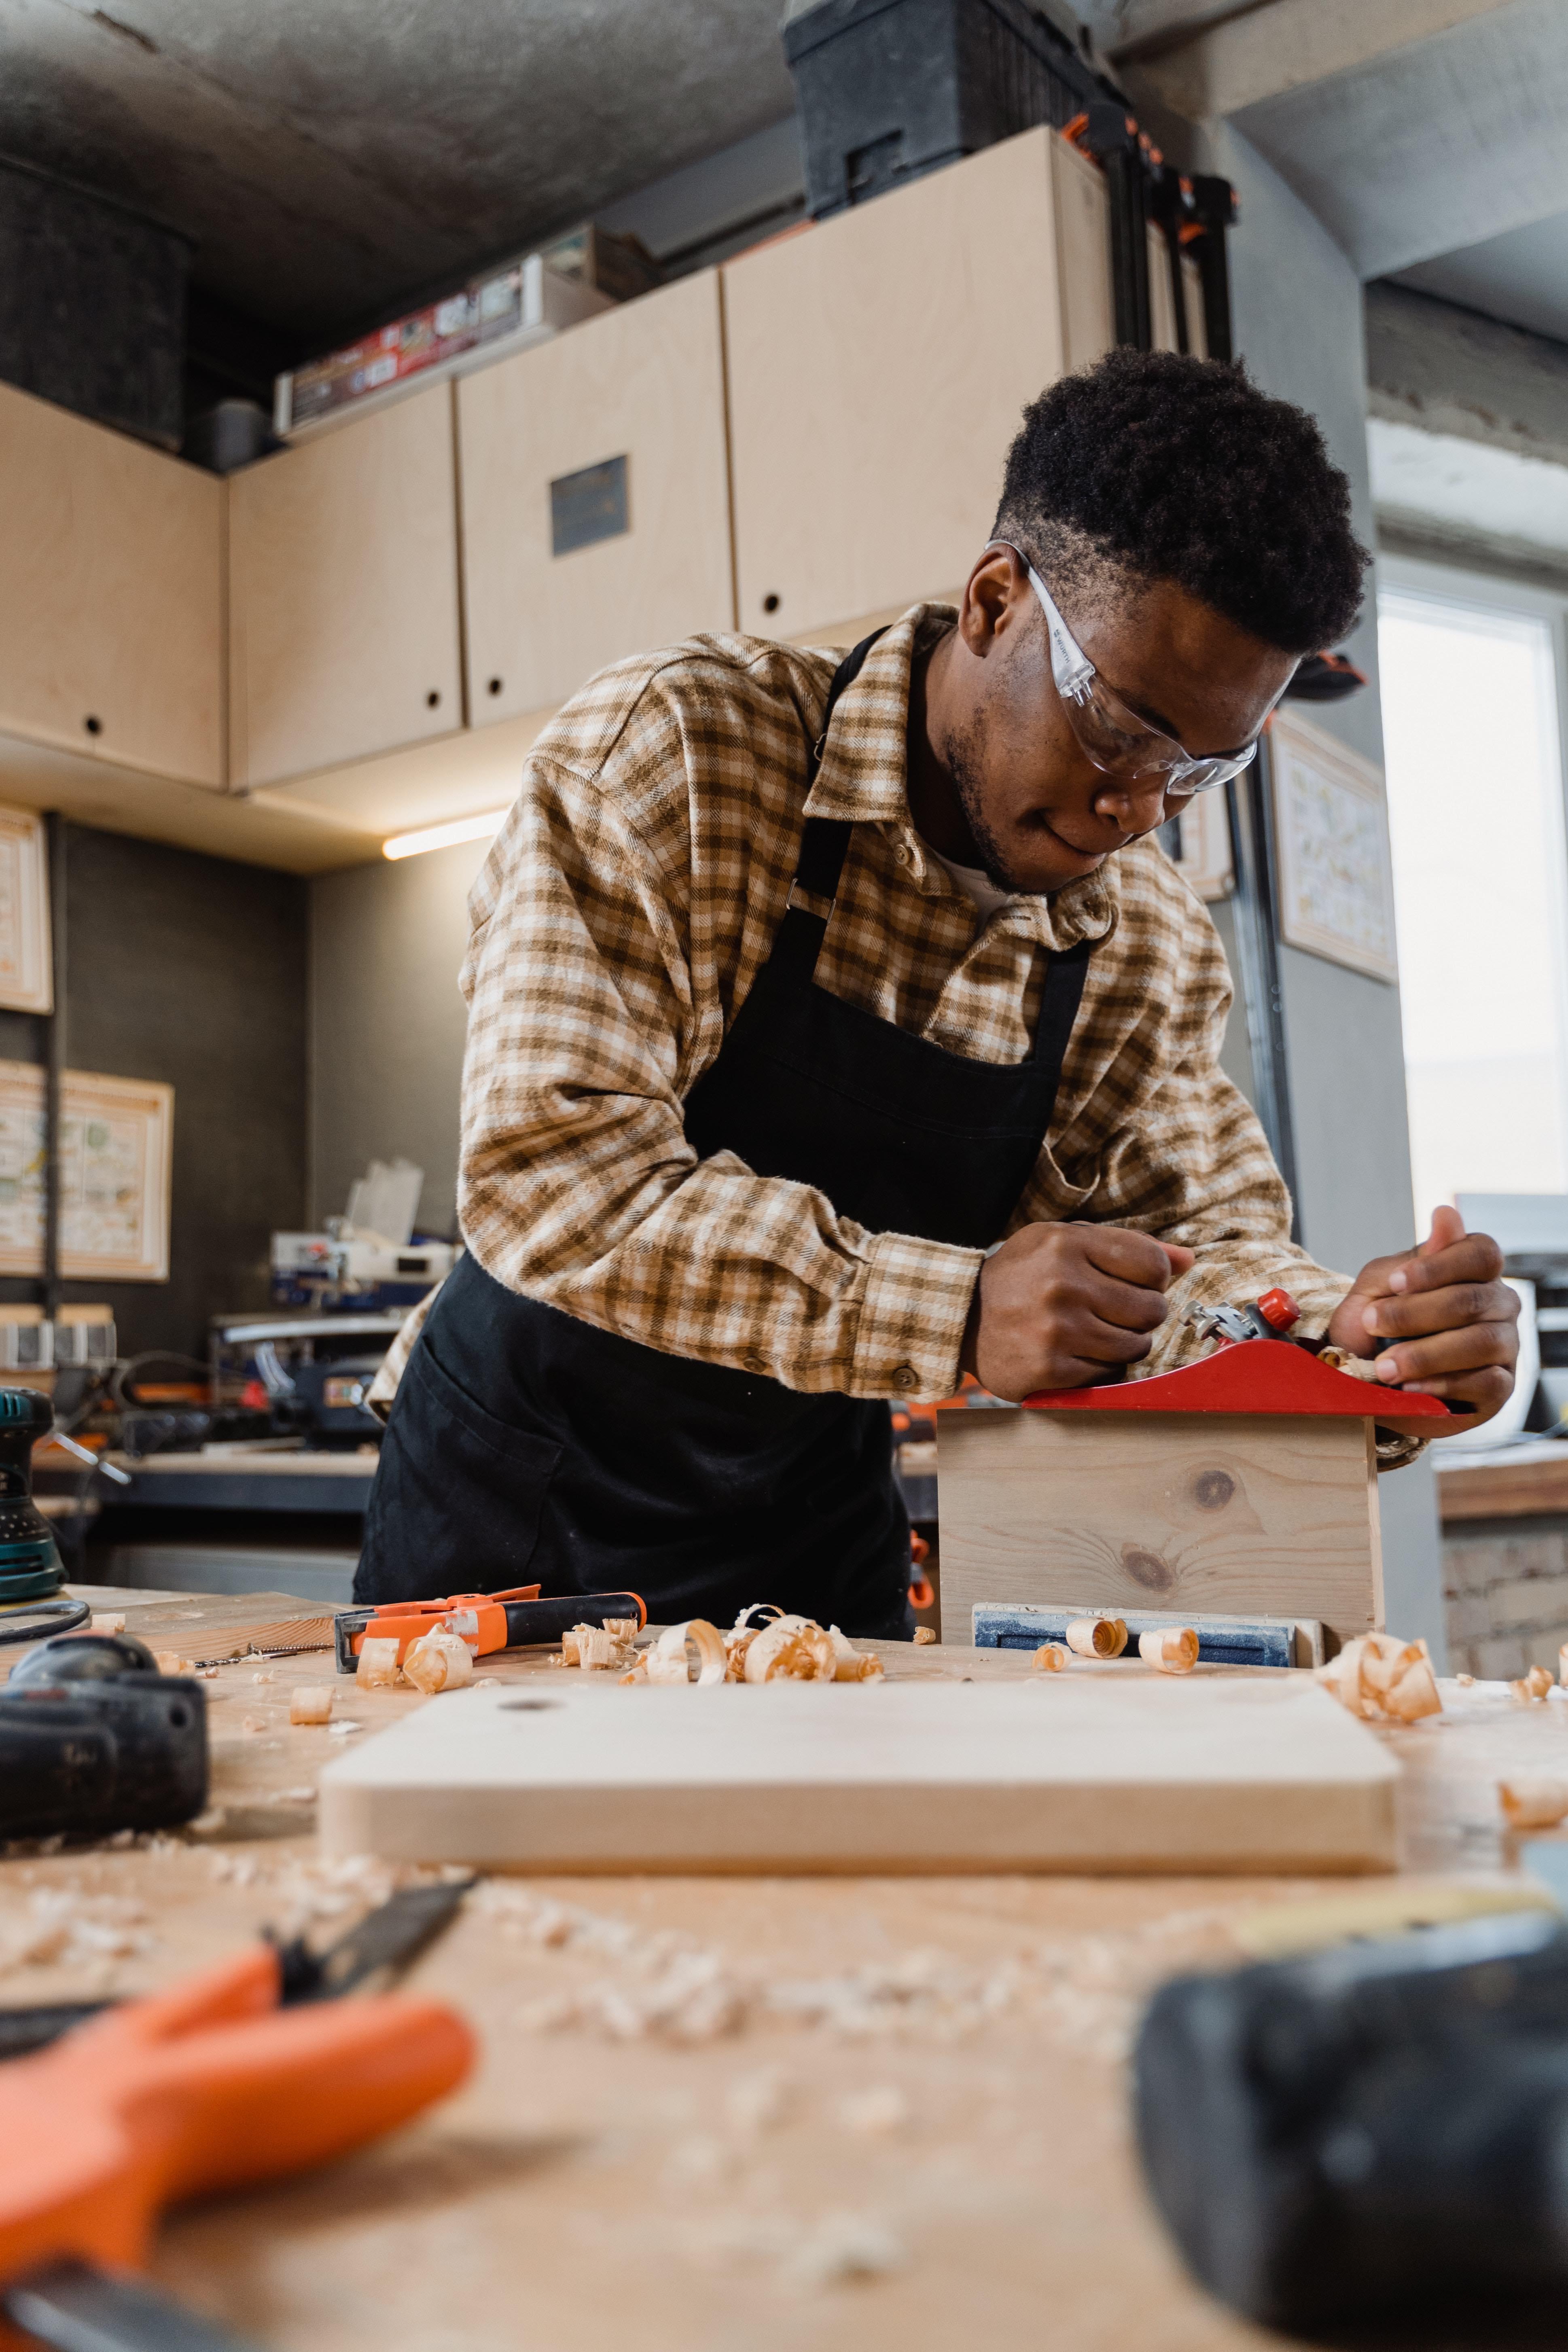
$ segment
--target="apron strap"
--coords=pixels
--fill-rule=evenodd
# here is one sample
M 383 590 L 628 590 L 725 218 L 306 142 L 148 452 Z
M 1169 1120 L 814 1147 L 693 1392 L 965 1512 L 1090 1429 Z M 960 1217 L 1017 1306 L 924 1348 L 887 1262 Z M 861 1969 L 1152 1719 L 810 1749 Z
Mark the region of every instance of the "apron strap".
M 1089 957 L 1097 940 L 1084 939 L 1069 949 L 1049 956 L 1037 1023 L 1032 1055 L 1033 1061 L 1054 1067 L 1058 1078 L 1085 986 Z
M 825 936 L 852 831 L 850 821 L 807 818 L 804 824 L 800 851 L 786 911 L 774 940 L 771 959 L 809 978 L 814 971 Z M 878 630 L 858 643 L 839 665 L 831 681 L 819 735 L 811 749 L 811 772 L 813 783 L 824 756 L 833 713 L 840 696 L 858 675 L 868 655 L 884 631 Z M 797 890 L 828 901 L 829 915 L 818 915 L 795 902 Z

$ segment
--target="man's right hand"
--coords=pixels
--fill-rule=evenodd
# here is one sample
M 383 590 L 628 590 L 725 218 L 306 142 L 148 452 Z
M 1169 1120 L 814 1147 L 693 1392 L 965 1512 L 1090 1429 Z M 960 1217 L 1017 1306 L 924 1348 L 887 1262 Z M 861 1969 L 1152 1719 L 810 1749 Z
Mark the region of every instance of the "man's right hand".
M 1104 1381 L 1146 1357 L 1168 1309 L 1163 1295 L 1173 1278 L 1194 1264 L 1193 1251 L 1131 1230 L 1087 1223 L 1031 1223 L 1012 1235 L 984 1263 L 964 1336 L 961 1365 L 994 1394 L 1016 1402 L 1037 1391 L 1070 1388 Z

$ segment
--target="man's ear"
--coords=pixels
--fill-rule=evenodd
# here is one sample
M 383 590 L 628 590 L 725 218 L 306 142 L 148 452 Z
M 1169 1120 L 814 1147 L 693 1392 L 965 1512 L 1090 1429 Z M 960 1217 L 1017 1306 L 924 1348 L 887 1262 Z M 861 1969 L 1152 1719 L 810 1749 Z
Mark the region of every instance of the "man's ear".
M 994 545 L 983 551 L 965 584 L 960 604 L 958 630 L 968 650 L 983 660 L 999 641 L 1024 622 L 1035 604 L 1024 567 L 1009 548 Z

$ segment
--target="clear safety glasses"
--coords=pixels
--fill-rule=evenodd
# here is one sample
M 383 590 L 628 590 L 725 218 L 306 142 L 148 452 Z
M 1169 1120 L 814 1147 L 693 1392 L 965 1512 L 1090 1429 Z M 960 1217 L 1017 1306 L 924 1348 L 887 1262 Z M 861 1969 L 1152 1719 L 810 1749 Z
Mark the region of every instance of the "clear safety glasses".
M 1256 741 L 1234 757 L 1193 758 L 1176 740 L 1135 715 L 1101 677 L 1072 635 L 1046 585 L 1025 553 L 1011 542 L 999 541 L 989 544 L 1006 548 L 1020 559 L 1047 619 L 1055 683 L 1068 720 L 1084 751 L 1100 771 L 1131 783 L 1143 777 L 1162 777 L 1166 800 L 1180 801 L 1226 783 L 1256 758 Z

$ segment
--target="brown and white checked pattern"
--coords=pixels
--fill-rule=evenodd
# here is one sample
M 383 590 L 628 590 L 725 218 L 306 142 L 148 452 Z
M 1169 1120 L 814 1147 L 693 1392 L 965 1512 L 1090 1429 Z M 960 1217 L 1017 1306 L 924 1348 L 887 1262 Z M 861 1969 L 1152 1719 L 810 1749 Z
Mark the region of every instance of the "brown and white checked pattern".
M 808 744 L 818 733 L 836 656 L 747 638 L 709 635 L 616 665 L 591 681 L 534 744 L 517 801 L 474 888 L 463 987 L 471 1007 L 463 1093 L 460 1223 L 482 1265 L 508 1286 L 665 1351 L 764 1371 L 795 1390 L 926 1398 L 951 1393 L 981 1252 L 859 1228 L 809 1187 L 755 1176 L 730 1152 L 700 1164 L 682 1130 L 682 1099 L 714 1058 L 782 920 L 806 812 L 858 824 L 816 976 L 829 991 L 956 1054 L 1006 1064 L 1028 1053 L 1047 951 L 1098 937 L 1049 1134 L 1014 1222 L 1079 1217 L 1137 1227 L 1197 1251 L 1144 1371 L 1168 1369 L 1194 1350 L 1184 1307 L 1287 1284 L 1319 1333 L 1349 1281 L 1317 1265 L 1289 1240 L 1289 1200 L 1253 1113 L 1215 1064 L 1232 986 L 1206 912 L 1152 840 L 1141 842 L 1052 898 L 1016 897 L 984 923 L 913 831 L 905 797 L 905 734 L 910 662 L 953 621 L 948 607 L 917 605 L 879 642 L 841 703 L 808 801 Z M 417 1320 L 387 1367 L 388 1395 Z

